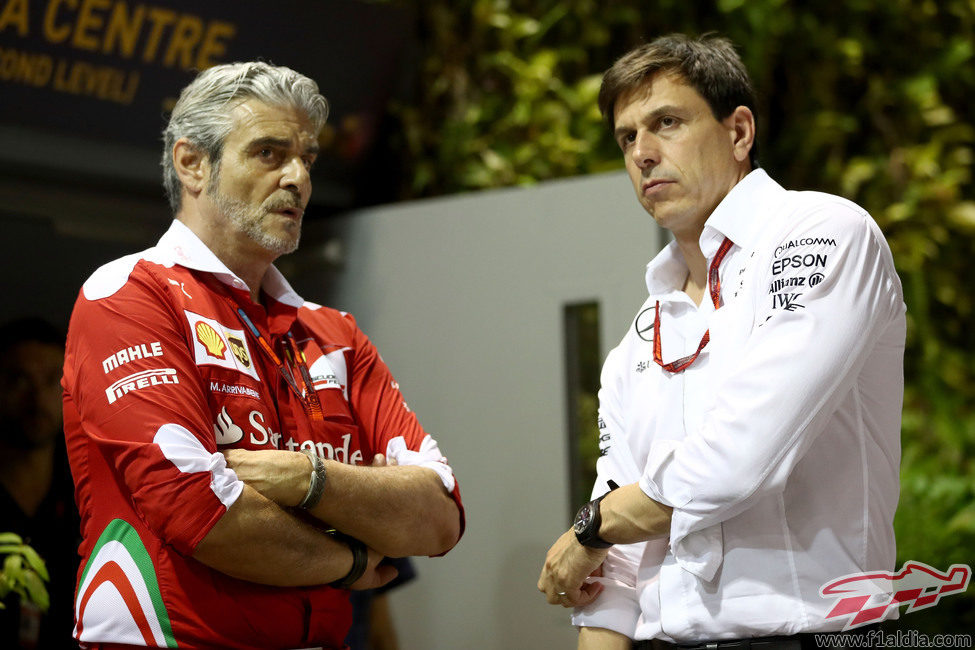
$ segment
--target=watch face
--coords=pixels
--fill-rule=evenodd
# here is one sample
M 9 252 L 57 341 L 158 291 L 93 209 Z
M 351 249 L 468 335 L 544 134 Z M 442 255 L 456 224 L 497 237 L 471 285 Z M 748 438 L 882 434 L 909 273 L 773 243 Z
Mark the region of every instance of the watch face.
M 589 526 L 592 520 L 592 504 L 587 504 L 581 508 L 577 515 L 573 526 L 574 530 L 577 534 L 582 534 Z

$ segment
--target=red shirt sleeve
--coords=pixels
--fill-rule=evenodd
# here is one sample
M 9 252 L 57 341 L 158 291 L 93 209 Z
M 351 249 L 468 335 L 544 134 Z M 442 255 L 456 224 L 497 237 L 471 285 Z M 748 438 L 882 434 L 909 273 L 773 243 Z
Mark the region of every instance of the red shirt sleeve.
M 465 526 L 465 516 L 458 485 L 447 459 L 442 453 L 436 440 L 424 430 L 415 414 L 408 406 L 398 384 L 376 348 L 368 338 L 357 326 L 353 317 L 347 313 L 346 318 L 353 329 L 354 357 L 349 379 L 350 400 L 356 416 L 365 433 L 374 443 L 374 449 L 396 460 L 400 465 L 418 465 L 430 468 L 436 472 L 458 506 L 462 534 Z
M 69 327 L 64 374 L 66 435 L 77 484 L 77 496 L 84 515 L 102 521 L 124 516 L 128 509 L 165 543 L 171 544 L 181 553 L 188 555 L 239 495 L 243 487 L 217 451 L 203 384 L 188 344 L 186 325 L 176 315 L 165 284 L 141 261 L 130 270 L 126 283 L 108 296 L 79 295 Z

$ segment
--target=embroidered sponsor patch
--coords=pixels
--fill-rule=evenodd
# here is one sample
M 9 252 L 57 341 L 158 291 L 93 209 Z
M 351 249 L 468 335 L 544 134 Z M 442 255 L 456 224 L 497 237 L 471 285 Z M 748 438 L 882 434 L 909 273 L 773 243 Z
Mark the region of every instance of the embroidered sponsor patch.
M 214 426 L 215 440 L 218 445 L 226 445 L 233 444 L 241 440 L 244 435 L 243 429 L 234 422 L 228 412 L 225 405 L 217 415 Z
M 821 268 L 827 266 L 828 255 L 821 253 L 808 253 L 806 254 L 798 254 L 786 257 L 773 261 L 771 268 L 773 276 L 777 276 L 784 272 L 794 269 L 799 270 L 810 268 Z
M 235 370 L 260 380 L 255 368 L 244 331 L 228 327 L 217 321 L 184 309 L 192 334 L 195 361 L 197 365 L 213 365 Z
M 634 329 L 638 336 L 643 340 L 649 342 L 653 342 L 653 325 L 656 313 L 656 305 L 642 310 L 638 315 L 634 323 Z
M 798 299 L 804 294 L 801 293 L 779 293 L 775 294 L 772 294 L 772 309 L 782 309 L 788 311 L 795 311 L 799 309 L 805 308 L 805 305 L 798 303 Z
M 108 387 L 105 392 L 110 405 L 128 393 L 153 386 L 164 384 L 178 384 L 177 371 L 171 367 L 141 371 L 120 379 Z
M 125 348 L 114 353 L 102 362 L 102 366 L 105 374 L 107 374 L 123 365 L 135 360 L 145 359 L 153 357 L 163 356 L 162 344 L 158 341 L 149 343 L 145 343 Z
M 788 241 L 777 247 L 774 252 L 774 258 L 780 258 L 783 254 L 791 252 L 795 247 L 826 247 L 835 248 L 837 244 L 836 238 L 823 237 L 807 237 Z
M 347 370 L 344 352 L 347 348 L 342 348 L 324 355 L 315 360 L 309 370 L 315 390 L 332 389 L 341 389 L 344 397 L 348 399 L 346 390 L 347 380 Z

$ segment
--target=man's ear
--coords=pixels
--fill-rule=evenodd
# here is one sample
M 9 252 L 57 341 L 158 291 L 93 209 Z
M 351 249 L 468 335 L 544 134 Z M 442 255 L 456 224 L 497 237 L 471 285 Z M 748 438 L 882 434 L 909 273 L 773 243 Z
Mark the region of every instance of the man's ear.
M 176 173 L 186 191 L 195 196 L 200 194 L 206 187 L 209 180 L 211 168 L 209 158 L 185 138 L 181 138 L 173 145 L 173 162 Z
M 732 144 L 734 157 L 739 162 L 747 161 L 755 139 L 756 131 L 755 119 L 751 110 L 745 106 L 738 106 L 725 121 L 732 135 Z

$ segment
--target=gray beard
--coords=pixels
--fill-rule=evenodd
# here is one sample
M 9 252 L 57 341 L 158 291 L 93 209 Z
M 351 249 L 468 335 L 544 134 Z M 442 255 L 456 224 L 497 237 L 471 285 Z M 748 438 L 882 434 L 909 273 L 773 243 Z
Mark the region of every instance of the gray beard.
M 284 206 L 265 205 L 268 201 L 256 208 L 244 201 L 226 196 L 214 188 L 208 188 L 208 192 L 212 197 L 217 207 L 236 227 L 253 241 L 268 251 L 277 255 L 282 255 L 292 253 L 299 247 L 301 222 L 299 217 L 299 232 L 294 238 L 288 237 L 277 237 L 265 231 L 261 226 L 264 219 L 272 210 Z

